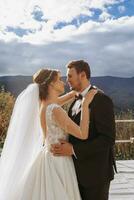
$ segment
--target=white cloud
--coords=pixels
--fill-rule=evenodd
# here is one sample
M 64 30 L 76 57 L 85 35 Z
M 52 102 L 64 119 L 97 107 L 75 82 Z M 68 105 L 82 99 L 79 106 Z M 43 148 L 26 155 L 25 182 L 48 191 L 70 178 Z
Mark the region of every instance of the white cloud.
M 95 76 L 101 75 L 130 76 L 134 76 L 134 66 L 133 68 L 134 58 L 133 50 L 134 42 L 134 17 L 124 17 L 114 20 L 108 20 L 105 22 L 95 22 L 89 21 L 81 25 L 78 29 L 73 27 L 64 27 L 60 33 L 60 30 L 56 30 L 55 37 L 59 38 L 44 44 L 41 44 L 19 43 L 17 41 L 5 43 L 6 42 L 1 42 L 0 47 L 0 51 L 1 57 L 0 64 L 1 74 L 22 74 L 31 75 L 38 69 L 45 66 L 51 66 L 54 68 L 59 68 L 65 76 L 66 70 L 64 66 L 69 60 L 78 59 L 84 59 L 88 61 L 91 66 L 92 70 L 92 75 Z M 64 37 L 66 32 L 68 40 Z
M 106 21 L 106 20 L 111 18 L 111 15 L 107 12 L 103 11 L 105 12 L 101 12 L 103 13 L 99 16 L 100 21 Z
M 58 33 L 54 30 L 54 26 L 59 22 L 66 22 L 66 23 L 70 22 L 75 18 L 77 18 L 81 15 L 91 16 L 95 13 L 91 9 L 95 8 L 99 8 L 103 11 L 102 15 L 100 17 L 101 20 L 105 20 L 109 18 L 110 16 L 107 12 L 105 6 L 106 5 L 111 5 L 117 3 L 118 3 L 123 0 L 68 0 L 70 1 L 62 0 L 30 0 L 32 1 L 24 0 L 5 0 L 1 0 L 0 3 L 0 26 L 1 38 L 6 40 L 19 39 L 15 35 L 7 34 L 5 38 L 5 32 L 7 33 L 7 27 L 14 27 L 15 29 L 19 28 L 24 29 L 29 29 L 33 32 L 27 36 L 23 38 L 20 38 L 20 41 L 24 42 L 29 40 L 31 42 L 35 43 L 35 41 L 41 43 L 39 42 L 48 41 L 48 39 L 52 40 L 56 37 L 51 33 Z M 35 11 L 41 11 L 43 15 L 42 18 L 42 21 L 36 20 L 33 16 L 33 12 Z M 42 39 L 39 41 L 38 35 Z M 78 23 L 79 23 L 79 19 L 78 18 Z M 34 38 L 33 42 L 32 38 Z M 44 18 L 45 21 L 43 21 Z
M 71 0 L 67 1 L 63 0 L 40 0 L 36 1 L 20 0 L 6 0 L 8 1 L 2 0 L 0 2 L 0 56 L 1 54 L 0 63 L 0 74 L 23 74 L 30 75 L 43 66 L 50 66 L 59 68 L 65 75 L 65 65 L 69 60 L 76 59 L 84 59 L 88 61 L 91 66 L 93 75 L 106 75 L 129 76 L 133 76 L 134 72 L 133 64 L 134 62 L 133 48 L 134 44 L 134 17 L 124 17 L 117 19 L 115 19 L 108 13 L 107 6 L 112 6 L 112 4 L 118 4 L 119 2 L 123 2 L 123 0 Z M 76 26 L 77 25 L 69 23 L 76 18 L 79 24 L 79 15 L 88 16 L 92 16 L 94 11 L 90 8 L 97 8 L 101 9 L 102 13 L 99 17 L 98 21 L 89 20 Z M 7 27 L 13 27 L 17 31 L 25 29 L 32 30 L 20 37 L 15 31 L 9 32 Z M 35 19 L 32 14 L 35 12 L 41 12 L 41 21 Z M 60 22 L 68 23 L 60 29 L 54 29 L 54 26 Z

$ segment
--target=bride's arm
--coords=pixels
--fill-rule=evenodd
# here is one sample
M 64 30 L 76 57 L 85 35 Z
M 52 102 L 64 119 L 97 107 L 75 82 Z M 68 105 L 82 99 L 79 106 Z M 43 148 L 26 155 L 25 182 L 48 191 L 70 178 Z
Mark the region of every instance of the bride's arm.
M 90 97 L 90 101 L 88 98 L 88 100 L 83 102 L 82 105 L 81 117 L 80 126 L 79 126 L 69 118 L 66 112 L 61 108 L 54 108 L 53 111 L 53 115 L 55 120 L 60 127 L 64 129 L 67 134 L 69 133 L 74 136 L 80 139 L 82 139 L 84 140 L 88 138 L 89 130 L 89 126 L 90 116 L 89 107 L 88 109 L 89 104 L 92 100 L 95 94 L 91 93 Z
M 58 104 L 62 106 L 65 104 L 69 103 L 70 101 L 74 100 L 76 93 L 75 91 L 70 91 L 72 92 L 69 92 L 66 94 L 59 97 L 58 98 Z
M 85 107 L 83 104 L 82 109 L 82 115 L 81 119 L 80 126 L 79 126 L 70 119 L 72 118 L 69 118 L 66 112 L 61 108 L 54 108 L 53 110 L 53 114 L 54 118 L 58 125 L 59 126 L 63 129 L 68 133 L 80 139 L 87 139 L 88 135 L 89 116 L 89 111 L 88 106 L 85 105 Z

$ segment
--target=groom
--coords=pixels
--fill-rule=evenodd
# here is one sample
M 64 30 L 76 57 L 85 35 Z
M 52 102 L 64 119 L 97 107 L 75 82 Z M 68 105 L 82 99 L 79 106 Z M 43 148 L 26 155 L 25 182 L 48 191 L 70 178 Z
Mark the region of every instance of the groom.
M 93 100 L 89 106 L 91 111 L 90 114 L 90 120 L 89 124 L 90 132 L 88 139 L 84 140 L 81 140 L 70 135 L 69 138 L 69 142 L 65 141 L 61 141 L 60 145 L 57 144 L 53 145 L 51 150 L 55 156 L 72 156 L 74 163 L 78 181 L 79 189 L 81 194 L 82 200 L 108 200 L 110 182 L 114 177 L 114 168 L 116 172 L 116 167 L 114 158 L 113 149 L 115 142 L 115 123 L 113 105 L 112 100 L 106 95 L 102 92 L 99 91 L 95 96 Z M 71 88 L 77 91 L 79 95 L 73 102 L 70 107 L 68 114 L 71 119 L 77 124 L 80 125 L 81 109 L 81 103 L 82 99 L 93 87 L 90 82 L 90 68 L 87 62 L 81 60 L 76 61 L 71 61 L 67 66 L 67 80 Z

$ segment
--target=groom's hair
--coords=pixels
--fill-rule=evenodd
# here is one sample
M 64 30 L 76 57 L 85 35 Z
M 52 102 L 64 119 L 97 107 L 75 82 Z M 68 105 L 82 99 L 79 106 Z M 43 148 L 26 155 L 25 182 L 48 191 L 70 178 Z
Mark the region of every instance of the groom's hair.
M 65 66 L 70 69 L 72 68 L 76 68 L 75 69 L 78 74 L 84 71 L 88 80 L 89 80 L 91 76 L 91 72 L 89 64 L 83 60 L 73 60 L 75 61 L 71 61 Z

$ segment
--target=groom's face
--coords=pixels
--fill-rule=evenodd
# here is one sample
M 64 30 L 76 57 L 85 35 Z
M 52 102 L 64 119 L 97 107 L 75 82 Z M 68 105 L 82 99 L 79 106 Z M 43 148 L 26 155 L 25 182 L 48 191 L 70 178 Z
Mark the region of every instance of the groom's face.
M 67 69 L 67 81 L 70 87 L 70 89 L 77 90 L 75 91 L 80 91 L 81 89 L 81 85 L 82 81 L 81 77 L 81 73 L 77 73 L 76 69 L 74 68 L 71 68 Z

